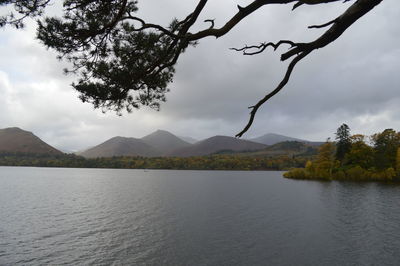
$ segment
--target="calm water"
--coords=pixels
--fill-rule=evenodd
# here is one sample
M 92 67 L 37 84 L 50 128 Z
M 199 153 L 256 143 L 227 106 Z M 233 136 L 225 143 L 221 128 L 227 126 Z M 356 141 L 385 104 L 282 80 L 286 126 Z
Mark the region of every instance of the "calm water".
M 109 170 L 89 169 L 11 168 L 0 167 L 0 265 L 86 264 L 111 265 L 400 265 L 400 186 L 380 184 L 300 181 L 288 180 L 281 177 L 282 172 L 177 171 Z

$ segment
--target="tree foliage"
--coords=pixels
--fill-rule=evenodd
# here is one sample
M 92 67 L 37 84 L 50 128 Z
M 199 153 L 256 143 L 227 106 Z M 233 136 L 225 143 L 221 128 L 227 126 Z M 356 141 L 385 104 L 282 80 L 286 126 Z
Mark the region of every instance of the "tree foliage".
M 365 136 L 358 134 L 356 135 L 351 136 L 351 141 L 349 150 L 347 154 L 346 155 L 345 165 L 358 165 L 363 168 L 367 169 L 373 165 L 374 165 L 374 160 L 375 158 L 374 151 L 373 147 L 370 146 L 365 143 Z
M 336 136 L 336 141 L 337 139 L 336 148 L 336 153 L 335 155 L 336 159 L 342 162 L 345 157 L 345 156 L 349 151 L 351 147 L 350 133 L 350 129 L 347 124 L 343 124 L 337 129 Z
M 334 159 L 335 145 L 331 142 L 327 141 L 326 143 L 320 146 L 317 158 L 315 161 L 314 166 L 315 171 L 317 175 L 324 179 L 328 179 L 331 177 L 333 168 L 334 166 Z
M 7 25 L 10 25 L 16 28 L 23 28 L 24 24 L 24 19 L 29 17 L 33 18 L 42 15 L 44 11 L 46 6 L 48 5 L 51 0 L 37 0 L 33 1 L 19 0 L 0 0 L 0 8 L 8 5 L 12 5 L 15 11 L 16 12 L 9 12 L 1 16 L 0 17 L 0 27 L 3 27 Z
M 372 147 L 365 142 L 366 137 L 359 134 L 351 136 L 350 148 L 341 165 L 338 160 L 330 156 L 331 152 L 330 143 L 326 143 L 320 148 L 318 156 L 315 161 L 307 163 L 305 168 L 296 168 L 284 174 L 287 178 L 304 179 L 342 180 L 369 181 L 400 181 L 400 132 L 397 132 L 392 129 L 387 129 L 382 132 L 372 135 L 371 138 L 373 142 Z
M 395 167 L 397 149 L 400 145 L 400 133 L 392 129 L 385 129 L 383 132 L 373 135 L 372 138 L 374 144 L 375 156 L 375 164 L 377 168 L 382 169 L 389 167 Z
M 382 2 L 382 0 L 255 0 L 244 6 L 238 6 L 237 12 L 220 27 L 216 27 L 214 20 L 208 19 L 209 27 L 196 31 L 194 26 L 209 0 L 199 0 L 193 11 L 184 18 L 171 18 L 170 24 L 166 26 L 150 23 L 137 16 L 138 4 L 137 0 L 63 0 L 63 17 L 48 17 L 39 19 L 37 37 L 46 47 L 56 50 L 60 57 L 71 62 L 72 67 L 65 72 L 77 74 L 78 78 L 72 85 L 80 94 L 81 101 L 90 102 L 96 107 L 119 112 L 124 109 L 129 111 L 144 105 L 159 109 L 160 103 L 166 100 L 165 95 L 173 78 L 175 66 L 180 56 L 189 46 L 193 46 L 202 39 L 212 36 L 217 38 L 227 34 L 244 19 L 262 7 L 275 4 L 293 4 L 293 11 L 302 6 L 324 4 L 334 2 L 353 2 L 348 9 L 331 21 L 318 25 L 313 25 L 308 28 L 329 28 L 314 40 L 309 42 L 297 42 L 290 40 L 281 40 L 275 43 L 269 42 L 233 49 L 247 55 L 259 54 L 271 46 L 274 50 L 283 45 L 289 46 L 289 50 L 280 55 L 282 61 L 291 60 L 283 79 L 273 90 L 251 107 L 250 118 L 246 126 L 235 136 L 240 137 L 251 127 L 259 107 L 281 90 L 287 83 L 296 64 L 314 51 L 324 47 L 337 39 L 355 22 Z M 42 16 L 45 7 L 54 1 L 48 0 L 0 0 L 0 6 L 12 6 L 16 12 L 0 16 L 0 26 L 11 25 L 18 28 L 22 27 L 24 18 Z
M 397 175 L 400 176 L 400 147 L 397 148 L 396 161 L 396 167 L 395 167 Z

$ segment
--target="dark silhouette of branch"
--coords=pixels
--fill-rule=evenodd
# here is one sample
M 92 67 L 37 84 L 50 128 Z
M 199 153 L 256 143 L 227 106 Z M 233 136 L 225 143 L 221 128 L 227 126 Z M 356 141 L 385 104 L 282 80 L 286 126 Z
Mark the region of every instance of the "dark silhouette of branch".
M 271 42 L 267 43 L 263 43 L 259 45 L 246 46 L 242 48 L 229 48 L 232 50 L 236 51 L 240 51 L 244 54 L 242 55 L 253 55 L 261 53 L 268 47 L 273 47 L 274 50 L 278 49 L 282 44 L 288 44 L 292 47 L 296 46 L 297 44 L 289 40 L 282 40 L 276 43 L 276 44 Z M 250 51 L 255 50 L 252 52 Z
M 272 43 L 268 43 L 255 46 L 246 46 L 242 48 L 232 50 L 242 51 L 244 55 L 254 55 L 263 52 L 267 47 L 272 46 L 275 50 L 282 44 L 290 44 L 291 48 L 286 52 L 281 55 L 281 60 L 284 61 L 294 56 L 296 56 L 291 62 L 288 67 L 285 76 L 278 86 L 255 105 L 251 107 L 250 119 L 244 129 L 235 136 L 240 138 L 249 129 L 260 106 L 281 90 L 282 90 L 289 80 L 291 74 L 295 65 L 302 59 L 315 50 L 323 47 L 334 41 L 344 33 L 347 28 L 348 28 L 356 21 L 371 10 L 383 0 L 358 0 L 352 5 L 339 17 L 327 23 L 317 26 L 310 26 L 313 28 L 320 28 L 332 25 L 330 28 L 314 41 L 307 43 L 295 43 L 291 41 L 281 41 L 276 44 Z M 247 51 L 256 49 L 254 50 L 256 51 L 250 52 Z M 303 3 L 307 1 L 299 1 Z
M 289 80 L 293 70 L 297 63 L 307 56 L 310 52 L 310 51 L 306 52 L 303 52 L 296 56 L 289 64 L 283 79 L 282 80 L 279 84 L 273 91 L 268 94 L 253 106 L 249 107 L 249 109 L 252 109 L 250 113 L 250 117 L 248 122 L 242 131 L 235 135 L 239 138 L 242 137 L 244 133 L 248 131 L 248 130 L 251 126 L 254 120 L 256 114 L 259 108 L 267 101 L 275 95 L 281 90 L 282 90 Z
M 215 19 L 207 19 L 203 21 L 206 22 L 210 22 L 211 24 L 210 29 L 214 28 L 215 23 Z
M 326 27 L 336 22 L 337 19 L 335 19 L 333 20 L 328 22 L 320 25 L 312 25 L 308 27 L 309 29 L 314 28 L 321 28 Z

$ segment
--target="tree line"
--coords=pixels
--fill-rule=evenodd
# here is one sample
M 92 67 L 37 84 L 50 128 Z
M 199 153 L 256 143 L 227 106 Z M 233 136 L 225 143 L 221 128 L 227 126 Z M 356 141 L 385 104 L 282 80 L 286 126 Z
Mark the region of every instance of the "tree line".
M 103 158 L 86 158 L 72 154 L 59 155 L 55 156 L 39 154 L 11 153 L 0 153 L 0 166 L 23 166 L 46 167 L 90 168 L 113 168 L 136 169 L 166 169 L 189 170 L 286 170 L 293 167 L 303 167 L 308 160 L 312 158 L 312 155 L 292 156 L 285 155 L 272 157 L 223 154 L 217 154 L 206 156 L 182 157 L 127 157 L 127 156 Z
M 328 141 L 320 147 L 316 159 L 308 161 L 304 168 L 295 168 L 284 174 L 286 178 L 303 179 L 340 180 L 369 181 L 400 181 L 400 133 L 392 129 L 386 129 L 381 132 L 368 137 L 360 134 L 351 135 L 349 125 L 343 124 L 337 129 L 336 136 L 336 142 Z

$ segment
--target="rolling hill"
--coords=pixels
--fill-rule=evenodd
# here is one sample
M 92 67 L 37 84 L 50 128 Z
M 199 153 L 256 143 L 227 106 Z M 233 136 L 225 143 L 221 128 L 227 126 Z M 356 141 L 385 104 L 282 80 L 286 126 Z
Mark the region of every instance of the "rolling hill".
M 43 141 L 31 132 L 15 127 L 10 128 L 0 129 L 0 152 L 22 153 L 39 154 L 60 155 L 64 153 L 56 149 Z
M 295 141 L 283 141 L 285 142 L 280 142 L 269 146 L 262 150 L 251 152 L 243 153 L 237 155 L 251 156 L 272 157 L 284 155 L 290 156 L 294 155 L 311 156 L 316 155 L 318 151 L 318 147 L 307 143 Z
M 123 156 L 138 156 L 151 157 L 159 155 L 159 151 L 153 147 L 147 144 L 140 139 L 122 137 L 118 136 L 110 139 L 102 143 L 83 152 L 78 154 L 82 156 L 88 158 L 104 157 Z
M 313 146 L 318 146 L 324 143 L 325 142 L 318 142 L 310 141 L 302 139 L 295 138 L 282 135 L 273 133 L 268 133 L 266 134 L 256 138 L 248 139 L 251 141 L 261 143 L 267 145 L 273 145 L 281 142 L 294 141 L 304 143 L 306 143 Z

